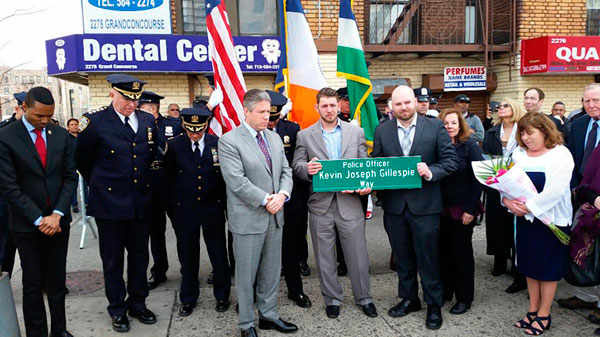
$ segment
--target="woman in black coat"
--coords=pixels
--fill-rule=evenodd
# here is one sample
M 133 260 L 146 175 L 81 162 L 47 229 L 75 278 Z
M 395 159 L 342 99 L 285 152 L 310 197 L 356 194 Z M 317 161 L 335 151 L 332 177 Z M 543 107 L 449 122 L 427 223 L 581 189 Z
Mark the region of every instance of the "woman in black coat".
M 441 271 L 444 290 L 445 300 L 450 301 L 455 295 L 457 303 L 450 309 L 450 314 L 463 314 L 470 308 L 474 298 L 474 261 L 472 243 L 472 235 L 476 217 L 481 212 L 480 199 L 483 186 L 476 180 L 470 162 L 483 160 L 482 152 L 477 143 L 469 138 L 470 134 L 469 127 L 461 112 L 455 109 L 451 108 L 442 111 L 439 117 L 443 122 L 450 137 L 458 158 L 459 168 L 441 181 L 443 208 L 440 224 L 440 237 Z
M 527 287 L 525 278 L 517 272 L 514 263 L 514 215 L 508 212 L 506 208 L 501 205 L 499 192 L 490 188 L 485 189 L 487 195 L 485 208 L 486 214 L 487 255 L 494 255 L 494 264 L 492 275 L 499 276 L 507 271 L 507 261 L 510 257 L 512 264 L 512 272 L 514 279 L 513 283 L 505 291 L 509 293 L 514 293 L 523 290 Z M 503 98 L 498 108 L 498 118 L 494 126 L 485 133 L 482 149 L 484 153 L 494 158 L 502 156 L 507 159 L 517 147 L 516 136 L 517 122 L 525 114 L 517 102 L 509 98 Z

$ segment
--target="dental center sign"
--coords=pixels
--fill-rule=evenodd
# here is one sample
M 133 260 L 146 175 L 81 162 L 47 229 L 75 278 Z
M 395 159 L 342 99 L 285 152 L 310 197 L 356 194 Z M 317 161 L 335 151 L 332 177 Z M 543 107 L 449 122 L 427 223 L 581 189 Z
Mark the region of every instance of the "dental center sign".
M 521 74 L 566 73 L 600 73 L 600 36 L 594 36 L 566 37 L 553 36 L 547 36 L 533 39 L 523 40 L 521 44 Z
M 212 72 L 211 57 L 208 46 L 208 38 L 204 36 L 158 35 L 95 34 L 93 35 L 73 35 L 46 41 L 48 74 L 52 75 L 77 72 L 181 72 L 185 73 L 196 72 Z M 281 55 L 280 43 L 277 37 L 268 37 L 234 36 L 234 41 L 237 58 L 243 72 L 277 72 Z
M 85 34 L 96 34 L 101 33 L 112 34 L 116 33 L 121 34 L 172 34 L 170 0 L 82 0 L 83 21 L 84 31 Z

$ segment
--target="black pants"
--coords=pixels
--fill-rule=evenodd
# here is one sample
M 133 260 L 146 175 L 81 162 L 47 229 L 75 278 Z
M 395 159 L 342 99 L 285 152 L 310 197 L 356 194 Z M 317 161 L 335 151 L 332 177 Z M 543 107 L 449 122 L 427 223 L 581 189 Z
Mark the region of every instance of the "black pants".
M 177 224 L 177 248 L 179 257 L 181 264 L 182 277 L 180 293 L 180 301 L 184 304 L 196 304 L 199 296 L 199 285 L 198 276 L 200 264 L 200 231 L 202 227 L 204 239 L 214 275 L 213 293 L 216 300 L 225 300 L 229 298 L 231 286 L 231 276 L 227 256 L 225 232 L 225 224 L 223 218 L 213 219 L 205 215 L 199 223 L 193 223 Z
M 153 260 L 153 264 L 150 270 L 152 276 L 156 278 L 160 278 L 166 275 L 169 266 L 168 261 L 166 245 L 166 217 L 168 213 L 170 219 L 172 219 L 164 198 L 168 193 L 165 184 L 166 177 L 164 169 L 151 170 L 151 177 L 153 188 L 151 199 L 149 224 L 150 249 Z
M 282 263 L 283 273 L 288 290 L 289 293 L 294 295 L 303 293 L 303 288 L 299 265 L 300 261 L 300 257 L 298 243 L 305 239 L 305 234 L 303 230 L 307 223 L 307 212 L 305 217 L 289 209 L 289 207 L 284 210 L 284 223 L 282 237 Z
M 0 207 L 0 226 L 0 264 L 2 272 L 6 272 L 11 275 L 14 267 L 14 263 L 16 252 L 16 246 L 13 237 L 9 234 L 8 211 L 6 205 L 2 204 Z
M 146 276 L 149 258 L 148 253 L 148 222 L 142 219 L 130 220 L 115 220 L 96 218 L 96 222 L 98 226 L 100 255 L 102 259 L 105 283 L 105 292 L 109 302 L 108 311 L 111 316 L 125 315 L 128 309 L 139 311 L 146 309 L 145 300 L 148 295 L 148 286 Z M 123 278 L 125 249 L 127 252 L 127 288 Z M 127 301 L 124 299 L 128 295 Z
M 384 226 L 388 235 L 396 263 L 399 280 L 398 287 L 398 297 L 418 302 L 417 270 L 421 279 L 425 302 L 430 305 L 441 307 L 443 303 L 443 287 L 440 273 L 438 248 L 439 244 L 439 214 L 425 215 L 419 216 L 412 214 L 406 206 L 402 214 L 394 214 L 384 211 Z
M 474 295 L 474 261 L 472 244 L 473 222 L 468 225 L 463 225 L 461 221 L 456 220 L 446 216 L 441 216 L 440 233 L 440 261 L 441 271 L 444 288 L 444 296 L 446 300 L 451 300 L 455 294 L 457 302 L 468 304 L 472 303 Z
M 44 287 L 47 292 L 48 306 L 50 310 L 51 324 L 51 330 L 55 335 L 66 331 L 65 298 L 67 291 L 65 284 L 66 278 L 66 263 L 70 226 L 62 226 L 62 232 L 49 237 L 38 231 L 34 232 L 11 232 L 18 249 L 23 273 L 22 281 L 23 285 L 23 310 L 26 334 L 29 337 L 48 337 L 48 332 L 46 314 L 43 295 Z

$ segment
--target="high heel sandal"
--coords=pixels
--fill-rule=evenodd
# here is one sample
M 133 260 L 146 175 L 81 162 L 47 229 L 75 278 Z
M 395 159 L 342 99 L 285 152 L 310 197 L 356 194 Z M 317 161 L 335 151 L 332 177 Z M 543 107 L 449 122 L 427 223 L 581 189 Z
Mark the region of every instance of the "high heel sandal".
M 540 335 L 546 330 L 550 330 L 551 326 L 551 315 L 550 315 L 546 317 L 542 317 L 540 316 L 536 317 L 534 321 L 530 324 L 528 328 L 531 332 L 532 333 L 530 333 L 526 331 L 524 332 L 528 335 L 532 335 L 536 336 Z M 536 328 L 533 326 L 533 322 L 537 322 L 541 329 Z M 545 327 L 542 323 L 542 321 L 548 321 L 548 323 Z
M 528 312 L 526 315 L 526 319 L 529 321 L 525 321 L 525 319 L 522 319 L 515 323 L 514 326 L 518 328 L 524 328 L 522 329 L 529 328 L 530 324 L 535 320 L 535 315 L 536 317 L 538 312 Z

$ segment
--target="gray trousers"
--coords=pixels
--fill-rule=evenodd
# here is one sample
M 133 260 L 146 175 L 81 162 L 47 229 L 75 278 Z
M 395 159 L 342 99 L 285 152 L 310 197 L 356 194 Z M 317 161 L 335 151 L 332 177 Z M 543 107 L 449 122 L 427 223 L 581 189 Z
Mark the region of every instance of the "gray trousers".
M 351 220 L 345 220 L 341 218 L 337 203 L 334 197 L 328 211 L 323 215 L 310 214 L 310 229 L 321 289 L 326 305 L 340 305 L 344 302 L 342 288 L 338 280 L 335 251 L 335 245 L 336 237 L 335 228 L 337 228 L 349 273 L 355 303 L 361 305 L 372 303 L 373 299 L 370 293 L 369 265 L 365 234 L 365 217 Z
M 253 284 L 255 280 L 257 285 L 256 292 L 257 307 L 261 318 L 273 321 L 279 318 L 277 307 L 277 299 L 279 287 L 281 268 L 281 259 L 282 227 L 277 228 L 272 216 L 267 231 L 260 234 L 241 234 L 233 233 L 233 244 L 235 260 L 235 284 L 239 308 L 239 329 L 244 330 L 254 326 L 255 317 L 253 304 L 254 292 Z

